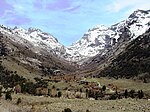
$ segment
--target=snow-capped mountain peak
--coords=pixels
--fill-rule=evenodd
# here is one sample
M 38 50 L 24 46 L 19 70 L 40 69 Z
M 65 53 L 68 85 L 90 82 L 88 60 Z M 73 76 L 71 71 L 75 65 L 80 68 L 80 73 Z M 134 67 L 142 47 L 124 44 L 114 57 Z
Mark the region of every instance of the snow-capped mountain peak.
M 139 17 L 143 17 L 147 15 L 148 13 L 149 15 L 149 10 L 147 11 L 141 10 L 139 9 L 135 11 L 129 16 L 129 19 L 138 18 Z
M 97 25 L 97 26 L 93 28 L 88 30 L 79 41 L 76 42 L 68 48 L 72 51 L 70 52 L 73 53 L 74 57 L 78 57 L 78 53 L 80 54 L 80 59 L 78 58 L 78 60 L 82 60 L 82 59 L 87 58 L 100 54 L 104 55 L 108 49 L 112 48 L 116 44 L 126 40 L 134 39 L 140 35 L 144 33 L 149 29 L 150 25 L 150 10 L 146 11 L 141 10 L 137 10 L 133 12 L 127 19 L 116 24 L 111 26 L 112 27 L 107 27 L 103 25 Z
M 60 53 L 64 53 L 65 51 L 65 47 L 61 44 L 59 43 L 57 39 L 50 34 L 42 31 L 40 29 L 32 28 L 27 29 L 27 30 L 22 28 L 16 27 L 12 29 L 4 26 L 2 25 L 1 24 L 0 30 L 1 32 L 9 37 L 10 37 L 10 39 L 21 44 L 23 44 L 29 48 L 37 53 L 41 53 L 39 52 L 44 50 L 43 49 L 47 52 L 48 52 L 58 55 L 56 56 L 60 56 Z
M 86 33 L 85 33 L 81 39 L 81 40 L 78 41 L 68 48 L 72 49 L 76 50 L 75 51 L 80 53 L 81 55 L 86 56 L 92 56 L 96 55 L 99 51 L 100 49 L 104 49 L 102 48 L 106 46 L 104 45 L 108 42 L 107 41 L 106 39 L 110 37 L 107 35 L 114 35 L 114 32 L 108 29 L 110 28 L 103 26 L 97 26 L 95 27 L 92 29 L 91 29 Z
M 150 10 L 146 11 L 140 10 L 136 10 L 125 20 L 122 21 L 116 24 L 109 27 L 107 27 L 103 25 L 98 25 L 93 28 L 89 29 L 83 36 L 81 39 L 74 43 L 70 46 L 68 48 L 63 45 L 60 43 L 58 41 L 55 37 L 48 33 L 44 32 L 39 29 L 33 28 L 25 29 L 16 27 L 14 28 L 13 29 L 2 25 L 0 27 L 0 31 L 3 33 L 8 35 L 8 37 L 13 37 L 9 39 L 11 39 L 16 42 L 26 45 L 29 48 L 37 53 L 39 53 L 44 50 L 50 53 L 56 54 L 57 56 L 65 59 L 72 62 L 80 62 L 98 54 L 102 55 L 106 54 L 108 50 L 112 49 L 117 45 L 122 42 L 132 40 L 146 32 L 150 27 Z

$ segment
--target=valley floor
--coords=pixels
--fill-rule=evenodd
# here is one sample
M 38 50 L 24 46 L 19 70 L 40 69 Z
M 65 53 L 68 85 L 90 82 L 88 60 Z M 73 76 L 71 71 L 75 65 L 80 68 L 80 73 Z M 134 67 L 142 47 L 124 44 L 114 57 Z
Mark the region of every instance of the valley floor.
M 58 98 L 42 97 L 26 95 L 20 94 L 16 94 L 18 95 L 12 95 L 13 99 L 12 101 L 6 101 L 3 97 L 0 101 L 0 112 L 62 112 L 65 108 L 69 108 L 74 112 L 85 112 L 88 110 L 91 112 L 150 112 L 150 101 L 149 101 L 146 99 L 135 99 L 127 98 L 129 99 L 111 100 L 97 100 L 79 99 L 70 99 Z M 16 105 L 17 99 L 20 97 L 22 102 L 18 105 Z

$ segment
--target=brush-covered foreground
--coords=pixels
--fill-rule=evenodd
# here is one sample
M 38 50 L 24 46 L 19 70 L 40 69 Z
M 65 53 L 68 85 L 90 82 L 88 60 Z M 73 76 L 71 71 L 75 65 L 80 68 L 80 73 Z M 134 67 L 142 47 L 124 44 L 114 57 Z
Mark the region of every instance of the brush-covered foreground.
M 6 102 L 4 93 L 0 100 L 0 112 L 62 112 L 64 109 L 69 108 L 74 112 L 150 112 L 150 101 L 147 99 L 141 99 L 135 98 L 133 99 L 129 97 L 129 98 L 118 99 L 114 100 L 94 100 L 89 98 L 87 99 L 76 99 L 78 98 L 70 99 L 69 99 L 65 97 L 56 98 L 58 97 L 53 98 L 49 96 L 37 96 L 26 94 L 18 93 L 20 94 L 13 94 L 12 92 L 12 101 L 7 100 Z M 129 89 L 139 90 L 143 89 L 142 90 L 149 95 L 150 89 L 149 91 L 150 85 L 150 83 L 145 83 L 137 81 L 134 81 L 130 79 L 121 79 L 115 80 L 117 79 L 99 78 L 86 78 L 87 81 L 92 82 L 99 82 L 103 85 L 113 84 L 118 86 L 119 88 L 131 90 Z M 70 82 L 64 83 L 60 82 L 58 83 L 54 83 L 50 84 L 53 85 L 57 88 L 58 87 L 61 89 L 65 88 L 63 87 L 68 87 L 68 85 L 72 84 L 72 86 L 74 85 L 78 87 L 83 87 L 77 83 Z M 18 105 L 17 102 L 20 97 L 21 101 Z
M 135 99 L 127 98 L 129 99 L 111 100 L 98 100 L 80 99 L 70 99 L 58 98 L 42 97 L 26 95 L 20 94 L 16 94 L 18 95 L 12 95 L 13 99 L 12 101 L 5 101 L 2 97 L 0 107 L 0 112 L 62 112 L 65 108 L 69 108 L 73 111 L 71 112 L 88 112 L 88 110 L 91 112 L 150 112 L 150 101 L 149 101 L 145 99 Z M 18 106 L 16 103 L 18 98 L 21 98 L 21 102 Z

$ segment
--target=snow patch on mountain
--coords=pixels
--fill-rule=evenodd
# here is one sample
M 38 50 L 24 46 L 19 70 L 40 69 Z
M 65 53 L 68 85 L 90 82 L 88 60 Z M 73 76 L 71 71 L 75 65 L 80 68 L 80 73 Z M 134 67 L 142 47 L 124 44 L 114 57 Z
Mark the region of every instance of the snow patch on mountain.
M 94 56 L 98 54 L 103 55 L 107 54 L 107 50 L 111 49 L 118 44 L 124 41 L 128 40 L 132 40 L 146 32 L 146 30 L 150 28 L 150 10 L 146 11 L 141 10 L 137 10 L 131 14 L 127 19 L 109 27 L 107 27 L 103 25 L 98 25 L 94 28 L 90 29 L 84 34 L 82 38 L 68 47 L 66 47 L 59 42 L 58 41 L 55 37 L 48 33 L 43 32 L 39 29 L 33 28 L 25 29 L 16 27 L 12 29 L 3 25 L 0 25 L 0 32 L 4 34 L 9 37 L 9 38 L 15 42 L 22 44 L 36 53 L 41 54 L 41 52 L 45 51 L 49 53 L 52 53 L 59 57 L 69 61 L 72 62 L 78 62 L 78 63 L 86 60 L 89 58 Z
M 107 44 L 109 44 L 109 41 L 106 40 L 109 40 L 111 38 L 110 35 L 112 36 L 115 35 L 115 32 L 106 27 L 105 28 L 102 24 L 102 26 L 99 26 L 89 30 L 87 33 L 85 33 L 81 40 L 80 40 L 72 45 L 72 46 L 69 47 L 70 49 L 75 51 L 84 56 L 90 56 L 88 57 L 94 56 L 100 52 L 100 50 L 101 50 L 105 47 L 106 47 Z
M 9 38 L 15 42 L 17 42 L 26 46 L 30 49 L 36 53 L 39 53 L 40 55 L 40 51 L 46 51 L 50 53 L 52 53 L 58 56 L 61 56 L 61 52 L 63 55 L 65 52 L 65 46 L 64 46 L 58 42 L 58 40 L 50 34 L 48 33 L 42 32 L 40 29 L 30 28 L 26 30 L 26 29 L 16 27 L 12 29 L 3 25 L 0 26 L 0 31 L 4 34 L 8 36 Z
M 73 57 L 78 57 L 78 58 L 79 59 L 75 60 L 73 61 L 78 61 L 87 58 L 92 57 L 98 54 L 105 55 L 103 54 L 107 53 L 106 51 L 111 48 L 117 44 L 122 42 L 123 41 L 130 40 L 134 39 L 140 35 L 141 35 L 147 31 L 150 27 L 150 11 L 136 10 L 135 12 L 130 15 L 127 19 L 109 27 L 105 27 L 104 25 L 100 25 L 93 28 L 94 29 L 89 29 L 89 31 L 85 33 L 81 39 L 73 44 L 69 47 L 69 52 L 75 56 Z M 79 58 L 78 56 L 79 53 L 81 55 Z

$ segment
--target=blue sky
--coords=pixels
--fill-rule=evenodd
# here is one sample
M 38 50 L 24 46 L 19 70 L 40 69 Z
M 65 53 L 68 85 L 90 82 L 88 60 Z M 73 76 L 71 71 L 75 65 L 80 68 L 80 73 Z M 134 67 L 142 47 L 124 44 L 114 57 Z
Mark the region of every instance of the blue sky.
M 43 31 L 50 33 L 55 37 L 62 43 L 67 46 L 76 41 L 80 39 L 87 30 L 98 25 L 105 24 L 103 25 L 109 26 L 127 18 L 134 10 L 139 9 L 149 10 L 150 8 L 150 4 L 149 0 L 96 0 L 0 0 L 0 24 L 4 24 L 4 25 L 12 27 L 17 26 L 25 28 L 33 27 L 41 29 Z

